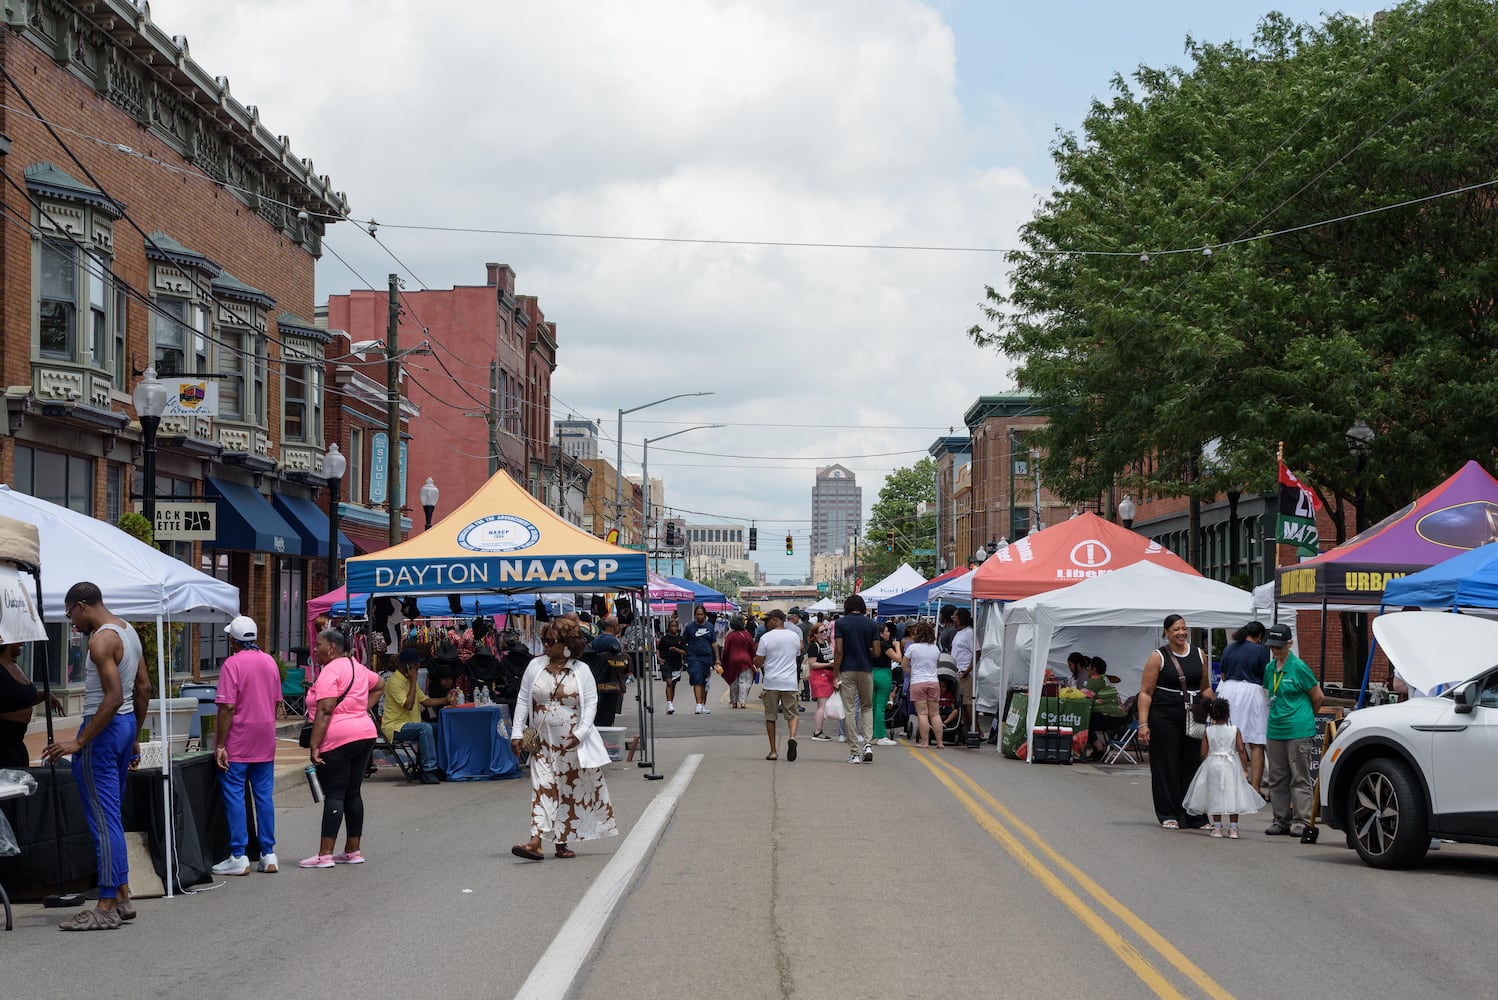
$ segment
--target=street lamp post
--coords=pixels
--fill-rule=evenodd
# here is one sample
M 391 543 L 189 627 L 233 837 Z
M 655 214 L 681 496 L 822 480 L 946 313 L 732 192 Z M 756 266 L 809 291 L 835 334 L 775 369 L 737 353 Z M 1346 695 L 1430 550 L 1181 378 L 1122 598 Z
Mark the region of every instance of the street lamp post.
M 430 530 L 434 511 L 439 499 L 439 490 L 432 477 L 428 477 L 419 491 L 419 498 L 425 517 L 424 530 Z
M 329 485 L 329 531 L 327 557 L 328 563 L 328 588 L 330 592 L 338 587 L 339 523 L 339 494 L 341 482 L 347 467 L 347 459 L 340 451 L 335 442 L 329 446 L 323 460 L 323 473 Z
M 680 398 L 708 396 L 715 394 L 709 390 L 704 392 L 684 393 L 673 395 L 631 408 L 618 410 L 616 433 L 616 492 L 614 508 L 614 527 L 620 531 L 621 541 L 623 534 L 623 506 L 622 433 L 623 417 L 628 414 Z
M 1367 500 L 1366 475 L 1369 449 L 1376 435 L 1372 428 L 1360 418 L 1344 433 L 1349 449 L 1355 455 L 1355 533 L 1360 535 L 1368 528 L 1366 508 Z M 1371 668 L 1371 658 L 1368 648 L 1367 615 L 1359 613 L 1354 620 L 1354 632 L 1358 664 L 1366 671 Z
M 1117 506 L 1117 512 L 1122 526 L 1127 530 L 1132 530 L 1133 524 L 1137 511 L 1137 507 L 1130 494 L 1126 494 Z
M 156 471 L 157 437 L 162 416 L 167 404 L 167 393 L 165 385 L 159 381 L 154 367 L 148 367 L 134 389 L 133 402 L 144 436 L 143 458 L 144 462 L 144 483 L 142 493 L 144 514 L 152 529 L 153 537 L 156 526 Z
M 648 449 L 650 444 L 696 430 L 721 428 L 726 425 L 716 424 L 698 425 L 643 441 L 642 454 L 642 530 L 648 558 L 650 543 L 649 529 L 651 509 L 650 482 L 648 475 Z

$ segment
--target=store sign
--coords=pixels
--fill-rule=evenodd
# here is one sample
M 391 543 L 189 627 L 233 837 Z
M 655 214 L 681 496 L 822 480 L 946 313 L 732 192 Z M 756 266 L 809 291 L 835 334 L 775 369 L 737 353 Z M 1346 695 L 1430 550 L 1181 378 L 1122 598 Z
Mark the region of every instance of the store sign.
M 218 386 L 215 381 L 204 379 L 168 379 L 164 381 L 167 392 L 166 406 L 162 415 L 167 417 L 218 416 Z
M 371 459 L 369 493 L 369 501 L 371 505 L 383 504 L 387 499 L 387 491 L 389 460 L 389 438 L 385 432 L 378 432 L 371 435 Z
M 164 541 L 212 541 L 216 539 L 216 505 L 211 503 L 167 501 L 157 501 L 155 513 L 154 538 Z

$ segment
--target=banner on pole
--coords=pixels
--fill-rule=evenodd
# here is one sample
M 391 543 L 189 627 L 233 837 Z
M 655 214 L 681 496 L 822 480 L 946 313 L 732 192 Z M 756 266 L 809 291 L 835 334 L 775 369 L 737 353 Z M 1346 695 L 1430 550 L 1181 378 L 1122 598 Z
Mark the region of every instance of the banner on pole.
M 1298 479 L 1281 461 L 1279 467 L 1279 499 L 1276 523 L 1276 542 L 1294 545 L 1302 555 L 1314 556 L 1319 553 L 1319 531 L 1316 520 L 1316 512 L 1323 506 L 1315 493 Z

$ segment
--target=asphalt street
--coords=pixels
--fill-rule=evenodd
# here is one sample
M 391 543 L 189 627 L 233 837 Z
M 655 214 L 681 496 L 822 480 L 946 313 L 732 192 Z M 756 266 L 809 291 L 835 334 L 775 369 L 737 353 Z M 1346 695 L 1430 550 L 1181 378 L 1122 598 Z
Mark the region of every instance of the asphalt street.
M 694 753 L 702 756 L 667 823 L 585 955 L 568 995 L 592 998 L 927 998 L 979 990 L 986 996 L 1229 997 L 1470 997 L 1495 995 L 1486 960 L 1498 851 L 1448 845 L 1417 871 L 1385 873 L 1366 869 L 1332 832 L 1314 846 L 1262 835 L 1267 815 L 1246 817 L 1240 842 L 1157 829 L 1150 809 L 1147 768 L 1025 765 L 1000 758 L 994 750 L 880 748 L 872 765 L 847 765 L 845 745 L 802 740 L 796 762 L 767 760 L 761 714 L 715 706 L 711 716 L 660 716 L 657 762 L 669 779 Z M 64 935 L 53 928 L 62 913 L 21 903 L 15 932 L 0 935 L 0 978 L 5 996 L 111 995 L 257 997 L 284 995 L 514 997 L 575 908 L 598 905 L 587 894 L 667 782 L 647 782 L 633 763 L 606 771 L 622 837 L 576 844 L 577 859 L 524 863 L 508 853 L 528 833 L 529 781 L 410 785 L 388 770 L 367 782 L 366 866 L 304 871 L 294 865 L 314 847 L 320 811 L 299 787 L 278 797 L 280 874 L 246 876 L 169 901 L 142 900 L 139 920 L 119 931 Z

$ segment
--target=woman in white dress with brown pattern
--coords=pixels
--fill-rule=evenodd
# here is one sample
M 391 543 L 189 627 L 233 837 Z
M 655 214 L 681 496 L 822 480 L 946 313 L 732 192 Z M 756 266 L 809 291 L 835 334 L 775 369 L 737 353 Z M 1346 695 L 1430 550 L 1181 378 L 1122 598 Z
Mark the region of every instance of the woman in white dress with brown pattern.
M 534 790 L 529 841 L 511 848 L 515 856 L 537 861 L 543 860 L 543 836 L 553 838 L 557 858 L 573 858 L 575 854 L 568 846 L 570 841 L 615 836 L 618 832 L 602 770 L 611 760 L 594 723 L 598 695 L 590 669 L 577 658 L 589 645 L 576 622 L 558 618 L 548 623 L 540 632 L 545 653 L 532 661 L 522 680 L 515 711 L 512 742 L 518 756 L 521 736 L 527 726 L 535 728 L 541 747 L 531 755 L 530 773 Z

